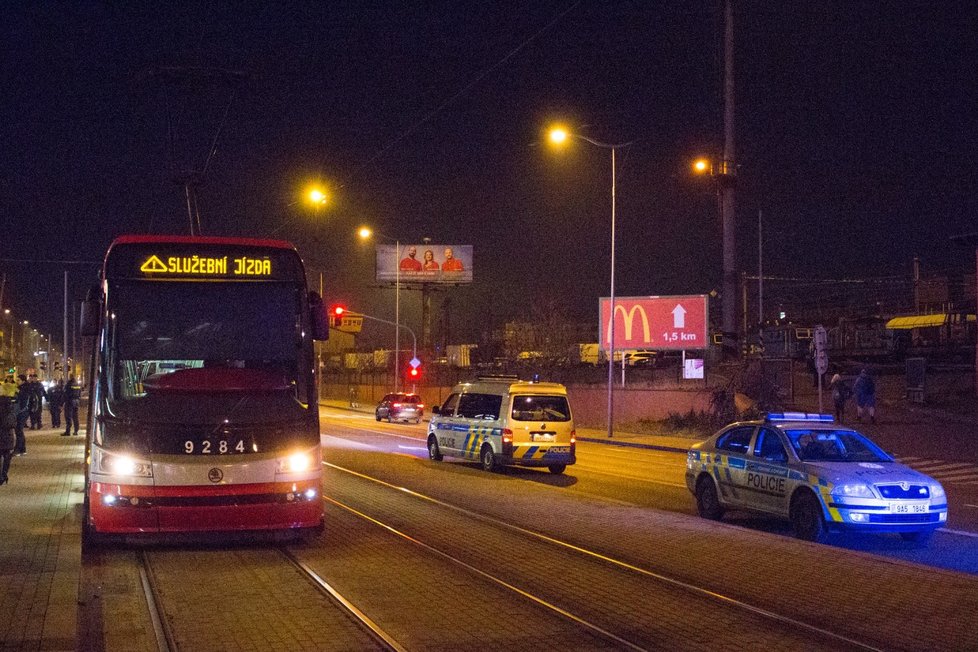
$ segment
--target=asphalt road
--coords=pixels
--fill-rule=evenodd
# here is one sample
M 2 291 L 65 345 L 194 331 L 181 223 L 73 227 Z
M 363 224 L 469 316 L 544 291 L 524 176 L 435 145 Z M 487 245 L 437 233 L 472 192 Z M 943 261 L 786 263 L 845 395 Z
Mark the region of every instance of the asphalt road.
M 978 538 L 939 532 L 924 550 L 893 537 L 855 537 L 821 545 L 795 540 L 783 523 L 734 515 L 719 524 L 698 518 L 682 479 L 682 454 L 580 442 L 579 463 L 558 477 L 544 470 L 511 468 L 487 474 L 477 464 L 459 460 L 429 461 L 424 445 L 424 425 L 376 423 L 371 415 L 341 410 L 323 409 L 327 541 L 338 535 L 353 546 L 365 522 L 386 532 L 388 547 L 410 542 L 429 557 L 427 572 L 400 577 L 389 596 L 412 603 L 412 590 L 426 607 L 424 622 L 444 628 L 444 638 L 426 642 L 440 648 L 543 647 L 629 649 L 701 649 L 756 646 L 778 649 L 971 649 L 978 637 L 973 611 L 978 605 Z M 350 572 L 344 582 L 369 605 L 380 598 L 368 588 L 379 580 L 375 572 L 366 583 Z M 499 591 L 500 617 L 484 620 L 476 597 L 490 590 Z M 366 554 L 383 564 L 381 552 L 367 545 Z M 521 633 L 508 629 L 513 619 L 519 620 Z M 587 643 L 568 644 L 578 635 Z M 331 508 L 342 505 L 342 518 Z M 456 577 L 460 563 L 467 573 Z

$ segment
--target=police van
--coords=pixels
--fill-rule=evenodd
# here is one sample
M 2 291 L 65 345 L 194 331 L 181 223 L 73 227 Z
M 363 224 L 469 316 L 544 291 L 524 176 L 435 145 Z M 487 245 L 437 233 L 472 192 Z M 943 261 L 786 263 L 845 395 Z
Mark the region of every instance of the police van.
M 440 461 L 445 455 L 479 461 L 483 469 L 492 471 L 503 465 L 545 467 L 555 474 L 559 474 L 576 461 L 576 434 L 566 388 L 558 383 L 521 381 L 515 376 L 480 376 L 476 381 L 457 384 L 442 405 L 434 407 L 428 429 L 427 446 L 430 459 Z

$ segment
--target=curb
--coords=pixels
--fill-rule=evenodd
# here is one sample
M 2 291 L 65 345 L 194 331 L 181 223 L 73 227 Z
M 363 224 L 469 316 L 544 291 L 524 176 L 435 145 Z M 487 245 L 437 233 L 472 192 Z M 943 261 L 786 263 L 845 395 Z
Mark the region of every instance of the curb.
M 576 441 L 580 441 L 622 447 L 664 451 L 666 452 L 687 453 L 688 448 L 683 448 L 654 444 L 642 443 L 623 441 L 610 441 L 606 438 L 602 439 L 578 436 Z

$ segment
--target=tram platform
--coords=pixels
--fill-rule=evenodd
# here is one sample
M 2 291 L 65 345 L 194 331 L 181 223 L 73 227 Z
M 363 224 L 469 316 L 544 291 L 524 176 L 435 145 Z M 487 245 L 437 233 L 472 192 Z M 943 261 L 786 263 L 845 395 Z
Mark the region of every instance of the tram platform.
M 56 651 L 77 649 L 77 607 L 81 558 L 81 516 L 84 475 L 84 436 L 61 436 L 62 429 L 26 430 L 27 454 L 13 458 L 7 484 L 0 486 L 0 650 L 33 650 Z

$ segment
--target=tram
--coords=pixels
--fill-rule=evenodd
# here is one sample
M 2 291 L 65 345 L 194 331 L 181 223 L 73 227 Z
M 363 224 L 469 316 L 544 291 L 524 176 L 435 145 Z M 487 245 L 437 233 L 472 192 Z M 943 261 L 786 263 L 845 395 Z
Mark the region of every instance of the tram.
M 83 545 L 90 546 L 116 540 L 165 539 L 214 533 L 252 533 L 297 536 L 322 531 L 320 430 L 313 340 L 327 339 L 328 327 L 321 297 L 307 289 L 303 263 L 292 245 L 284 241 L 209 237 L 132 235 L 117 238 L 106 251 L 99 287 L 92 288 L 82 308 L 81 333 L 94 337 L 90 373 L 84 505 Z

